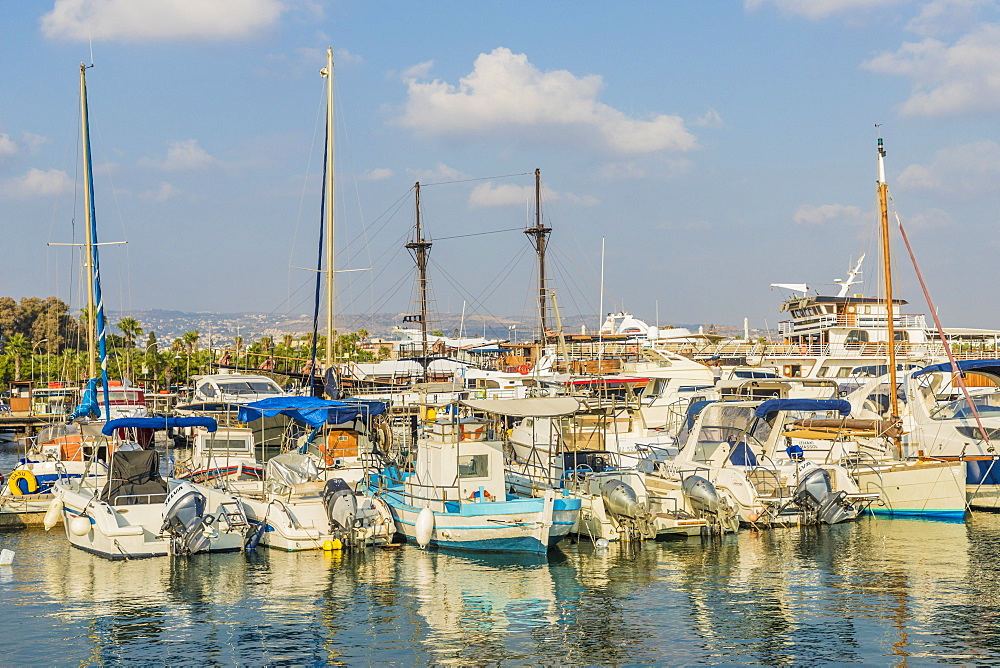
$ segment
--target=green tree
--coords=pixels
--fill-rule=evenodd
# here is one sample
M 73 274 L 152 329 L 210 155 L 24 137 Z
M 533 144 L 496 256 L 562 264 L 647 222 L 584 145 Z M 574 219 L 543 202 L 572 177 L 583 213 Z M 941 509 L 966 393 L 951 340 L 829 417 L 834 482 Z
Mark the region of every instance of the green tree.
M 4 345 L 4 353 L 13 360 L 14 366 L 14 380 L 21 380 L 21 370 L 24 357 L 31 353 L 31 343 L 23 334 L 15 334 L 8 337 Z
M 124 339 L 126 348 L 134 348 L 136 340 L 142 335 L 143 329 L 138 321 L 131 317 L 125 317 L 120 320 L 117 325 Z

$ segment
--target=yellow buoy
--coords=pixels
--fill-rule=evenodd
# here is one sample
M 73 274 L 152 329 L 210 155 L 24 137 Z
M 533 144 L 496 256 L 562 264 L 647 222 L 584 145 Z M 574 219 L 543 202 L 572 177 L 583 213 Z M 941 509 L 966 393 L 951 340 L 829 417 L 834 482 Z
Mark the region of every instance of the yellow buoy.
M 332 540 L 325 540 L 321 548 L 325 551 L 338 551 L 342 550 L 343 546 L 342 542 L 336 538 Z

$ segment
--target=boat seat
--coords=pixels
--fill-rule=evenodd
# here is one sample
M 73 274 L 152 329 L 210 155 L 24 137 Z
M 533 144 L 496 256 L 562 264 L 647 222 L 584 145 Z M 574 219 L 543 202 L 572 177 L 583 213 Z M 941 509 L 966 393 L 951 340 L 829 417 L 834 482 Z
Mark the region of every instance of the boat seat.
M 103 488 L 100 496 L 101 500 L 112 505 L 128 505 L 163 502 L 168 492 L 168 485 L 159 474 L 159 453 L 154 450 L 139 450 L 125 451 L 114 451 L 107 481 Z

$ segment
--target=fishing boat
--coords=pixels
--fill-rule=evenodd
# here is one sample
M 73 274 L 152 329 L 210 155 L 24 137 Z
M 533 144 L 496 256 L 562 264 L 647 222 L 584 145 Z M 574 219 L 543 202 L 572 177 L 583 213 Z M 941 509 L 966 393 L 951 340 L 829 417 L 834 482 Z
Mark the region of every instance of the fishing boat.
M 235 496 L 219 490 L 172 478 L 164 479 L 160 473 L 159 453 L 155 450 L 143 450 L 137 444 L 119 443 L 112 451 L 109 475 L 102 486 L 94 485 L 94 478 L 60 479 L 53 486 L 53 498 L 45 518 L 45 529 L 51 529 L 62 516 L 66 536 L 72 546 L 110 560 L 136 559 L 171 555 L 182 556 L 205 552 L 240 551 L 243 547 L 250 527 L 242 504 Z M 218 427 L 211 418 L 121 418 L 103 424 L 102 433 L 106 439 L 114 439 L 116 430 L 123 428 L 161 429 L 199 426 L 211 431 Z
M 509 493 L 505 473 L 503 445 L 490 430 L 491 422 L 473 417 L 459 418 L 456 413 L 438 416 L 421 426 L 414 471 L 404 473 L 390 466 L 368 481 L 369 492 L 385 501 L 391 509 L 397 531 L 422 547 L 430 546 L 477 551 L 545 553 L 570 533 L 579 518 L 581 502 L 558 490 L 546 490 L 539 499 Z

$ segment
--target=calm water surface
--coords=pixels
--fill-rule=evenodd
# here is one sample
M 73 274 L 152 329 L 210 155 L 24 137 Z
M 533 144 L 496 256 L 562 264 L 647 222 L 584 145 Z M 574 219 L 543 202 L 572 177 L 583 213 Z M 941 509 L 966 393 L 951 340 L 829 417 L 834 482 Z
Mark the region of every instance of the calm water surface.
M 0 547 L 16 551 L 14 565 L 0 568 L 0 631 L 3 665 L 386 664 L 805 664 L 855 662 L 875 664 L 1000 664 L 1000 571 L 1000 515 L 975 514 L 967 524 L 869 519 L 841 526 L 742 533 L 732 536 L 594 549 L 589 543 L 566 544 L 545 559 L 423 551 L 411 546 L 339 556 L 310 553 L 290 554 L 260 549 L 254 554 L 201 555 L 185 560 L 159 559 L 112 563 L 70 548 L 60 529 L 0 534 Z

